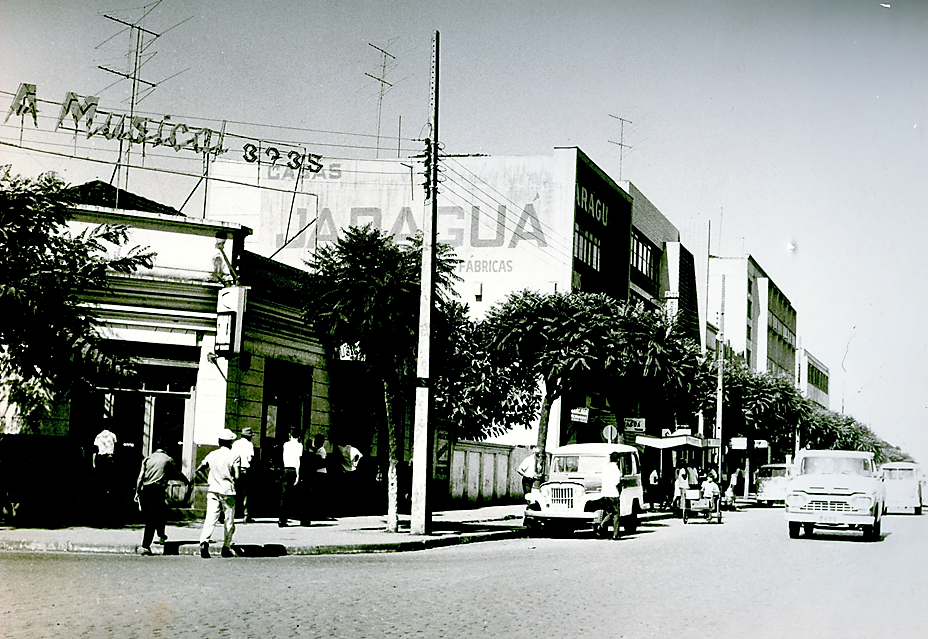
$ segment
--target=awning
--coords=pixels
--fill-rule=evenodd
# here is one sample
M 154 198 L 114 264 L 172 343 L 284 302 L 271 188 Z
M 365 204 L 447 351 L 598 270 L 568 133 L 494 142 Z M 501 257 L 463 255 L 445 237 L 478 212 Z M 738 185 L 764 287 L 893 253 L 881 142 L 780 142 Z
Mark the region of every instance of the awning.
M 644 435 L 638 435 L 636 439 L 637 444 L 660 449 L 665 449 L 686 446 L 697 448 L 718 448 L 721 440 L 712 438 L 702 438 L 695 436 L 687 435 L 683 435 L 664 437 L 655 437 Z

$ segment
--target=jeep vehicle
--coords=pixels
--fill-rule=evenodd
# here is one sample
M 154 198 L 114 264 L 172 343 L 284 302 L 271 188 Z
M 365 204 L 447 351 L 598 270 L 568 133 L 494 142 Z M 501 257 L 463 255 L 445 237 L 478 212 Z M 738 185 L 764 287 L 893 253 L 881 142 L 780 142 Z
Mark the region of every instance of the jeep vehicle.
M 798 538 L 802 529 L 806 535 L 811 535 L 815 527 L 860 529 L 867 540 L 879 540 L 881 536 L 881 523 L 885 508 L 884 486 L 881 475 L 876 469 L 872 452 L 833 450 L 804 450 L 799 452 L 790 473 L 789 489 L 785 502 L 785 514 L 791 538 Z
M 601 473 L 612 452 L 620 453 L 620 466 L 622 471 L 620 507 L 620 520 L 622 529 L 630 534 L 636 530 L 643 500 L 641 473 L 637 449 L 629 445 L 598 443 L 566 445 L 552 450 L 546 479 L 540 486 L 526 495 L 527 506 L 524 515 L 524 525 L 534 534 L 546 528 L 551 529 L 556 528 L 573 530 L 589 526 L 598 534 L 606 534 L 603 526 L 604 502 L 601 494 L 602 482 Z

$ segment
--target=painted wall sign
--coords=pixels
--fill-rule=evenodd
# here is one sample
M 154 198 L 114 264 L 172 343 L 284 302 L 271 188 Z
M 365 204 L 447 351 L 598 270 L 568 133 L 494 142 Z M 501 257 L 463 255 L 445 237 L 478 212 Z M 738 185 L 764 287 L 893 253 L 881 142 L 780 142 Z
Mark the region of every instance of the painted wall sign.
M 511 291 L 527 288 L 548 292 L 570 290 L 572 252 L 575 150 L 570 149 L 560 161 L 552 157 L 465 157 L 446 160 L 445 186 L 440 187 L 437 227 L 438 240 L 451 245 L 460 261 L 458 273 L 463 279 L 457 290 L 478 314 Z M 305 175 L 294 193 L 300 171 L 281 163 L 235 161 L 231 155 L 212 164 L 209 171 L 216 179 L 208 194 L 207 218 L 237 222 L 255 231 L 246 241 L 248 249 L 301 269 L 317 247 L 334 242 L 346 227 L 368 225 L 401 239 L 420 231 L 430 207 L 421 196 L 420 177 L 406 160 L 343 160 Z

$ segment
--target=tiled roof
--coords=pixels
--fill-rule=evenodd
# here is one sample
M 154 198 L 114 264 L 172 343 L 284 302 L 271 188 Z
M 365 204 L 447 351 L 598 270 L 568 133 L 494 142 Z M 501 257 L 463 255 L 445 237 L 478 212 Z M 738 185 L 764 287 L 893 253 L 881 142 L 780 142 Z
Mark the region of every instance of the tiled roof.
M 102 181 L 97 180 L 64 190 L 70 201 L 76 204 L 80 204 L 118 209 L 183 216 L 181 212 L 173 208 L 118 188 Z

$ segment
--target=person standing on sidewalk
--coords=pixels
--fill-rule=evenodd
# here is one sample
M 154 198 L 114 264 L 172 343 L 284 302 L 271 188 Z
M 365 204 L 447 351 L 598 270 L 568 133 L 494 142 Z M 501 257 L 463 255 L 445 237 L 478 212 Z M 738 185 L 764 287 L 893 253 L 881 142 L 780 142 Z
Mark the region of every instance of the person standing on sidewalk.
M 144 528 L 141 555 L 152 555 L 151 545 L 156 531 L 158 535 L 158 544 L 163 545 L 167 540 L 165 529 L 167 514 L 167 508 L 165 494 L 168 479 L 176 477 L 183 478 L 186 484 L 186 478 L 177 470 L 173 459 L 159 448 L 143 460 L 140 472 L 136 484 L 135 499 L 139 505 L 144 521 Z
M 523 493 L 528 494 L 532 489 L 534 482 L 537 477 L 536 468 L 537 446 L 531 446 L 530 450 L 531 454 L 524 458 L 517 471 L 522 478 Z
M 234 442 L 231 448 L 232 452 L 238 455 L 240 460 L 240 474 L 236 489 L 237 502 L 236 510 L 245 523 L 252 521 L 248 509 L 248 497 L 251 486 L 250 469 L 255 450 L 251 440 L 253 434 L 251 428 L 246 427 L 241 432 L 241 437 Z
M 221 557 L 234 557 L 231 547 L 235 527 L 234 520 L 235 511 L 236 485 L 239 477 L 240 463 L 238 456 L 231 450 L 232 442 L 237 438 L 231 430 L 225 429 L 219 434 L 219 447 L 208 454 L 194 473 L 194 475 L 209 467 L 207 494 L 207 505 L 203 528 L 199 539 L 201 558 L 210 559 L 209 546 L 210 538 L 215 527 L 219 522 L 220 511 L 224 514 L 224 537 Z
M 281 477 L 281 483 L 280 504 L 278 522 L 278 527 L 288 527 L 288 509 L 293 501 L 300 478 L 300 464 L 304 446 L 299 442 L 295 433 L 291 433 L 290 439 L 282 446 L 282 459 L 283 465 Z
M 307 464 L 300 464 L 304 471 L 304 485 L 302 503 L 301 526 L 310 526 L 313 518 L 320 519 L 326 516 L 325 502 L 326 498 L 327 460 L 326 462 L 327 452 L 325 446 L 325 435 L 318 433 L 313 437 L 312 442 L 307 451 Z
M 618 539 L 620 532 L 620 505 L 622 472 L 619 452 L 610 452 L 609 461 L 604 466 L 602 472 L 602 481 L 601 494 L 608 504 L 602 525 L 603 532 L 607 530 L 611 519 L 613 525 L 613 539 Z

